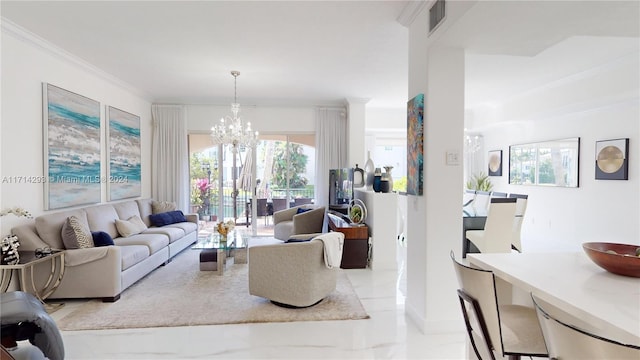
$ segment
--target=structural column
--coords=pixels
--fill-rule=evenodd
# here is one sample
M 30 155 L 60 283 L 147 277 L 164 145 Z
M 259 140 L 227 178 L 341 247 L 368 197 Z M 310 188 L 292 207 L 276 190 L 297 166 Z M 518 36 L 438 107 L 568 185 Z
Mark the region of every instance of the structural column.
M 364 136 L 365 132 L 365 109 L 366 105 L 370 99 L 358 98 L 347 98 L 348 108 L 348 138 L 349 140 L 348 167 L 355 167 L 356 162 L 362 168 L 366 159 L 366 155 L 365 140 Z

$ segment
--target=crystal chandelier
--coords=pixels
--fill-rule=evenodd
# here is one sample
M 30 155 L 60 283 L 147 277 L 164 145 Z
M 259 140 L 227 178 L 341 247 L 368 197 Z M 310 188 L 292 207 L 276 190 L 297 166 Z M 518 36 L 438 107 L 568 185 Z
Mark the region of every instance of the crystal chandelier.
M 214 144 L 231 145 L 233 146 L 233 150 L 237 152 L 238 148 L 242 146 L 253 147 L 257 144 L 258 138 L 258 131 L 252 131 L 250 122 L 247 122 L 245 126 L 239 116 L 240 109 L 240 105 L 237 101 L 237 78 L 241 73 L 238 71 L 231 71 L 231 74 L 234 78 L 234 101 L 231 105 L 232 116 L 228 115 L 220 119 L 220 122 L 211 128 L 211 136 Z

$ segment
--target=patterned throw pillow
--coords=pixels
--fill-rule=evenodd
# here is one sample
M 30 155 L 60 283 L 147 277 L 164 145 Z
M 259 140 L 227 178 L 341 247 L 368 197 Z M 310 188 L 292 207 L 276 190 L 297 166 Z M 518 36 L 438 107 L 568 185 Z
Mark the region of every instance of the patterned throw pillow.
M 69 216 L 62 227 L 62 239 L 66 249 L 90 248 L 94 247 L 93 237 L 88 226 L 75 216 Z
M 174 211 L 178 208 L 175 202 L 161 201 L 152 201 L 152 214 L 165 213 L 165 212 Z

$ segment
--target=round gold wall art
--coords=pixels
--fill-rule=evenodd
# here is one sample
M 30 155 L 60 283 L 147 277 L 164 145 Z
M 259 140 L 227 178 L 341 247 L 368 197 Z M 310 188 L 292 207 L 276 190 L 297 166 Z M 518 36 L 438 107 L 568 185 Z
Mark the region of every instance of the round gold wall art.
M 492 172 L 496 172 L 500 170 L 501 161 L 500 157 L 498 153 L 493 153 L 490 155 L 489 164 L 489 168 Z
M 618 147 L 609 145 L 601 149 L 597 156 L 597 165 L 600 170 L 606 173 L 615 173 L 623 166 L 624 162 L 624 154 L 622 150 Z

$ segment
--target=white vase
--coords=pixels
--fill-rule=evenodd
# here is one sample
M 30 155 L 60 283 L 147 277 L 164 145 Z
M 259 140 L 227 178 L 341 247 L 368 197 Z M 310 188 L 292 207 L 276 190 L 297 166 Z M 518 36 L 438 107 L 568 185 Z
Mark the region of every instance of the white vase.
M 370 151 L 368 151 L 368 158 L 364 166 L 364 170 L 366 177 L 365 183 L 367 191 L 368 190 L 372 190 L 373 186 L 375 171 L 374 163 L 373 162 L 370 155 Z

